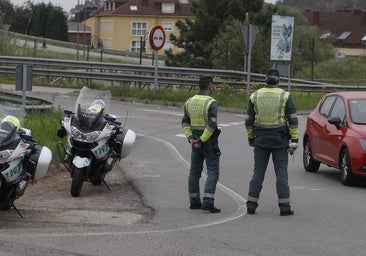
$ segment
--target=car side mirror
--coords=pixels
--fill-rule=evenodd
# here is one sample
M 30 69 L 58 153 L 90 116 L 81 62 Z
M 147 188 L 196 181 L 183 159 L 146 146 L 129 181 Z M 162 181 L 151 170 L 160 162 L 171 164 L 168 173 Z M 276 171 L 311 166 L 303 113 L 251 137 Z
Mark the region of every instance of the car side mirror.
M 333 117 L 329 119 L 328 120 L 329 123 L 335 125 L 337 129 L 340 129 L 341 125 L 341 121 L 342 122 L 340 118 L 341 117 L 336 116 L 334 117 Z

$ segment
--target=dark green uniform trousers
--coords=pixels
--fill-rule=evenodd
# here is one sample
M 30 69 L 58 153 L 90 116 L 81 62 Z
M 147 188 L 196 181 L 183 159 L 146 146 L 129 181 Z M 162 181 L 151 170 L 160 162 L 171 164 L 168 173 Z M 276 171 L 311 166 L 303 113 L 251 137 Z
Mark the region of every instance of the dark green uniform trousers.
M 287 148 L 275 148 L 277 149 L 258 147 L 258 146 L 254 148 L 254 162 L 255 160 L 253 175 L 251 180 L 249 189 L 247 205 L 248 209 L 256 209 L 258 205 L 259 196 L 262 189 L 262 185 L 269 160 L 271 153 L 275 172 L 276 176 L 276 188 L 277 192 L 280 211 L 287 211 L 291 209 L 290 204 L 290 192 L 288 184 L 288 174 L 287 170 L 288 166 L 288 155 Z
M 212 144 L 211 139 L 209 139 L 206 143 L 202 144 L 202 147 L 198 149 L 192 147 L 191 158 L 191 165 L 190 172 L 188 180 L 188 188 L 190 200 L 190 205 L 201 205 L 200 190 L 200 179 L 202 174 L 204 161 L 206 161 L 207 173 L 207 177 L 204 189 L 204 193 L 203 197 L 202 204 L 209 207 L 214 205 L 214 199 L 216 187 L 219 177 L 219 159 L 220 157 L 216 154 Z

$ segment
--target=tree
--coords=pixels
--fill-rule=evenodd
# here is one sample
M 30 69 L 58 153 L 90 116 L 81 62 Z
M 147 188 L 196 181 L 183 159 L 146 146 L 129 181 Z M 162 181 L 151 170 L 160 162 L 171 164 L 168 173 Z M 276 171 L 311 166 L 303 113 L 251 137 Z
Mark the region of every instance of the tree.
M 59 40 L 66 41 L 68 40 L 67 25 L 67 18 L 61 7 L 54 7 L 51 3 L 47 4 L 41 3 L 32 6 L 32 13 L 30 25 L 30 34 L 35 36 L 49 38 Z
M 34 5 L 32 2 L 28 1 L 21 6 L 17 6 L 14 8 L 12 4 L 7 0 L 0 0 L 0 24 L 10 24 L 10 31 L 58 40 L 67 41 L 68 39 L 68 34 L 67 17 L 61 7 L 56 7 L 50 3 L 46 5 L 43 3 Z
M 180 29 L 180 37 L 173 37 L 175 44 L 179 47 L 184 49 L 184 51 L 175 55 L 168 53 L 168 58 L 167 65 L 206 68 L 239 70 L 244 71 L 244 55 L 243 39 L 240 31 L 240 27 L 243 23 L 243 17 L 239 16 L 235 16 L 235 11 L 232 16 L 222 15 L 221 18 L 217 18 L 219 15 L 208 14 L 214 16 L 206 24 L 206 20 L 202 21 L 204 14 L 201 7 L 195 10 L 203 17 L 194 21 L 179 22 L 176 24 Z M 319 28 L 312 26 L 300 10 L 289 6 L 281 5 L 264 4 L 262 9 L 258 13 L 250 12 L 250 23 L 259 27 L 252 50 L 251 67 L 252 72 L 259 73 L 264 73 L 274 63 L 270 63 L 271 23 L 273 14 L 288 16 L 294 16 L 295 20 L 295 24 L 292 59 L 291 63 L 295 68 L 295 75 L 306 75 L 302 77 L 310 78 L 312 61 L 316 65 L 321 62 L 329 60 L 334 55 L 331 41 L 323 40 L 319 37 L 324 33 Z M 301 55 L 296 51 L 300 39 L 304 46 L 305 50 Z M 315 42 L 314 53 L 314 60 L 312 60 L 312 53 L 309 39 L 313 38 Z M 209 33 L 205 34 L 205 26 L 210 26 L 207 24 L 213 24 Z
M 16 6 L 14 10 L 14 17 L 17 17 L 11 21 L 11 31 L 19 33 L 28 34 L 30 34 L 30 23 L 32 15 L 32 7 L 30 3 L 29 1 L 28 3 L 22 6 L 23 7 Z
M 173 44 L 185 50 L 174 55 L 171 50 L 166 52 L 168 59 L 165 63 L 168 65 L 194 67 L 207 68 L 212 68 L 215 56 L 214 52 L 218 50 L 217 47 L 219 45 L 215 40 L 220 33 L 224 33 L 235 21 L 243 22 L 246 12 L 258 12 L 263 6 L 264 0 L 198 0 L 192 2 L 192 10 L 196 17 L 195 21 L 186 20 L 185 22 L 179 21 L 175 24 L 180 32 L 179 38 L 173 35 L 172 34 L 170 39 Z M 224 49 L 219 50 L 224 51 Z
M 14 10 L 13 6 L 10 2 L 9 0 L 0 0 L 0 23 L 3 24 L 11 24 L 12 19 L 13 21 L 14 14 Z
M 334 56 L 334 48 L 332 44 L 332 40 L 321 39 L 321 35 L 325 33 L 315 26 L 311 26 L 309 22 L 306 17 L 302 14 L 300 10 L 293 7 L 287 6 L 278 6 L 278 14 L 286 16 L 295 16 L 295 29 L 294 31 L 292 59 L 291 63 L 294 67 L 294 73 L 295 77 L 300 75 L 303 78 L 311 79 L 311 66 L 314 65 L 315 66 L 319 63 L 327 61 Z M 301 53 L 297 50 L 300 40 L 305 50 Z M 314 49 L 312 49 L 311 41 L 314 40 Z M 314 59 L 311 57 L 314 56 Z
M 283 1 L 278 1 L 278 4 L 291 6 L 296 7 L 302 10 L 307 9 L 319 10 L 328 11 L 334 11 L 338 9 L 366 9 L 366 1 L 354 0 L 329 0 L 325 1 L 313 0 L 281 0 Z

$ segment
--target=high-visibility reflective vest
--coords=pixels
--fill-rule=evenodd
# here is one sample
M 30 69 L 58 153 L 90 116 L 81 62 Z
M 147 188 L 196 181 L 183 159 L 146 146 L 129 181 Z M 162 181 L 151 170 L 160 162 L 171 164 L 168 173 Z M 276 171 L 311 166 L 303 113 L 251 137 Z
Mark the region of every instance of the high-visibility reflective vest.
M 286 105 L 289 95 L 289 93 L 285 91 L 280 88 L 269 88 L 265 87 L 258 90 L 251 95 L 250 99 L 254 106 L 254 110 L 256 113 L 255 121 L 254 125 L 259 128 L 274 128 L 285 127 L 287 123 L 286 117 L 285 115 Z
M 186 106 L 187 111 L 191 122 L 191 126 L 192 130 L 205 130 L 208 119 L 208 112 L 210 105 L 216 100 L 211 97 L 207 95 L 196 95 L 191 98 L 191 99 L 187 101 Z

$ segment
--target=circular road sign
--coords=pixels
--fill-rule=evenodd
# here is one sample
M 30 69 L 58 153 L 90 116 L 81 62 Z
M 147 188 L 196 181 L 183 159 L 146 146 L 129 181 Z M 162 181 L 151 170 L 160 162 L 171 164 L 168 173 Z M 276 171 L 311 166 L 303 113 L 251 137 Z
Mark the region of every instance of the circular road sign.
M 163 28 L 161 26 L 157 25 L 152 27 L 149 34 L 149 38 L 150 44 L 153 49 L 158 51 L 159 50 L 164 46 L 165 40 L 165 32 Z

